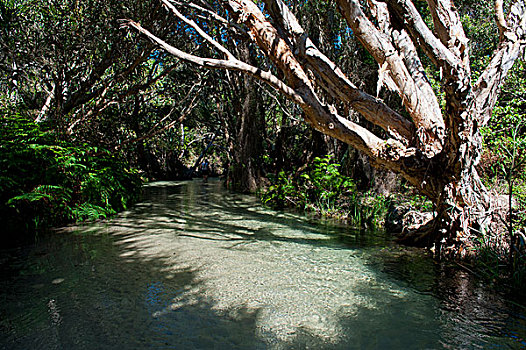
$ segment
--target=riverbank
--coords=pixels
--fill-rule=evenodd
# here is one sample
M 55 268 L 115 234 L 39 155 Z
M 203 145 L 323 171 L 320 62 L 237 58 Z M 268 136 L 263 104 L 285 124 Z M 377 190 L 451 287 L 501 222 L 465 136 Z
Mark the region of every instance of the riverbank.
M 0 214 L 5 231 L 21 231 L 32 232 L 68 223 L 105 218 L 125 209 L 139 198 L 141 186 L 144 180 L 139 171 L 130 166 L 123 157 L 100 148 L 64 140 L 48 127 L 21 116 L 3 117 L 0 132 Z
M 360 192 L 352 179 L 340 173 L 338 164 L 329 156 L 315 159 L 312 165 L 300 173 L 289 173 L 281 172 L 270 178 L 270 185 L 260 191 L 259 196 L 264 204 L 277 208 L 294 208 L 320 218 L 329 218 L 341 221 L 357 229 L 372 229 L 386 231 L 395 238 L 403 240 L 407 232 L 418 229 L 434 218 L 433 204 L 424 197 L 415 193 L 410 188 L 386 195 L 370 192 Z M 510 245 L 509 233 L 505 230 L 509 226 L 505 223 L 491 232 L 467 235 L 465 245 L 468 249 L 448 259 L 479 276 L 485 281 L 513 291 L 514 293 L 525 294 L 526 278 L 526 253 L 519 247 Z M 426 248 L 438 258 L 445 259 L 432 247 Z M 511 254 L 512 248 L 517 250 L 515 254 Z M 507 217 L 505 212 L 503 218 Z

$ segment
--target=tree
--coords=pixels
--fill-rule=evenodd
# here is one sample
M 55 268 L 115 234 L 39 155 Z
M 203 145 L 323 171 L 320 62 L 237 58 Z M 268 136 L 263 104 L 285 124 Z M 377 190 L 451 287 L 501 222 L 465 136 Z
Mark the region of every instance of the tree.
M 152 60 L 154 47 L 150 44 L 139 46 L 129 38 L 119 35 L 120 19 L 132 12 L 141 19 L 154 24 L 158 31 L 166 33 L 170 19 L 163 15 L 159 2 L 115 1 L 90 1 L 54 0 L 46 2 L 30 0 L 0 2 L 1 35 L 0 40 L 0 70 L 5 73 L 0 76 L 0 88 L 10 91 L 10 101 L 5 101 L 20 109 L 34 110 L 36 121 L 51 120 L 57 129 L 71 133 L 82 124 L 93 120 L 107 109 L 123 103 L 149 88 L 167 75 L 175 67 L 169 64 L 159 64 L 159 60 Z
M 432 221 L 417 231 L 408 233 L 406 239 L 416 244 L 436 248 L 440 254 L 465 254 L 468 237 L 487 233 L 495 221 L 492 217 L 496 203 L 479 178 L 476 168 L 481 155 L 482 141 L 480 130 L 488 121 L 495 104 L 502 83 L 511 67 L 526 45 L 526 8 L 524 0 L 514 1 L 505 12 L 502 0 L 495 0 L 495 10 L 500 42 L 490 62 L 476 81 L 472 80 L 468 42 L 457 10 L 450 0 L 428 0 L 426 10 L 433 22 L 431 30 L 421 12 L 411 0 L 360 1 L 356 0 L 336 0 L 337 7 L 351 32 L 379 65 L 377 95 L 383 86 L 397 93 L 403 107 L 393 106 L 359 89 L 338 66 L 320 51 L 301 26 L 294 14 L 283 0 L 261 0 L 188 1 L 183 4 L 162 0 L 163 4 L 187 29 L 186 33 L 196 33 L 217 52 L 215 57 L 200 57 L 174 47 L 141 24 L 130 20 L 128 24 L 178 58 L 204 67 L 240 71 L 266 83 L 294 102 L 302 109 L 305 121 L 317 130 L 343 141 L 369 156 L 375 166 L 391 170 L 399 174 L 434 202 L 437 214 Z M 221 35 L 233 34 L 236 40 L 253 42 L 272 64 L 262 68 L 241 60 L 207 32 L 207 21 L 223 22 L 225 29 Z M 423 54 L 434 65 L 439 74 L 442 97 L 434 89 L 426 73 Z M 357 122 L 347 118 L 349 108 L 359 113 L 368 123 Z M 373 132 L 369 125 L 375 125 L 383 129 L 384 133 Z M 222 17 L 217 9 L 226 13 Z
M 133 14 L 139 19 L 152 25 L 166 37 L 170 37 L 180 45 L 186 42 L 182 33 L 177 33 L 158 1 L 115 0 L 103 1 L 50 0 L 45 2 L 33 0 L 0 0 L 0 72 L 0 114 L 11 115 L 19 113 L 40 123 L 48 124 L 62 139 L 122 152 L 126 158 L 142 168 L 150 178 L 164 178 L 182 173 L 182 165 L 174 155 L 177 142 L 173 142 L 174 130 L 193 109 L 200 88 L 202 71 L 194 70 L 149 43 L 139 46 L 132 36 L 121 36 L 121 19 Z M 164 144 L 153 138 L 162 133 Z

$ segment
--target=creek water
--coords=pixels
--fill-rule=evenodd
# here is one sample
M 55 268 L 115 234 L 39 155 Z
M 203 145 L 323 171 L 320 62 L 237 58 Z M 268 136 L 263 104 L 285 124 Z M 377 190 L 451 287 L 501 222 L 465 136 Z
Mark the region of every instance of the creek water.
M 526 310 L 517 303 L 509 301 L 458 269 L 440 266 L 420 251 L 397 246 L 384 234 L 358 231 L 341 225 L 311 221 L 301 215 L 275 211 L 262 207 L 255 198 L 227 192 L 219 182 L 154 182 L 145 188 L 144 200 L 111 220 L 67 228 L 37 238 L 35 242 L 20 247 L 0 249 L 0 349 L 441 349 L 512 349 L 526 347 Z

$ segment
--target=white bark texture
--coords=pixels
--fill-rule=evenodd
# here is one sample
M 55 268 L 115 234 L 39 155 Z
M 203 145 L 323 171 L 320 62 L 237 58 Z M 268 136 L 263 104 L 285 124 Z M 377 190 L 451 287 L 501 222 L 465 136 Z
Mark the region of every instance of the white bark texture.
M 482 142 L 479 129 L 486 124 L 495 105 L 499 90 L 509 70 L 526 46 L 526 9 L 524 0 L 515 1 L 507 11 L 502 10 L 502 0 L 495 1 L 496 18 L 500 34 L 500 45 L 488 67 L 475 84 L 471 82 L 468 42 L 457 11 L 451 0 L 426 0 L 433 22 L 433 30 L 427 26 L 411 0 L 370 0 L 366 3 L 358 0 L 335 0 L 337 7 L 353 34 L 377 62 L 379 69 L 378 89 L 386 86 L 400 95 L 403 106 L 391 106 L 359 89 L 340 68 L 317 48 L 284 0 L 263 0 L 258 4 L 251 0 L 224 0 L 220 2 L 226 15 L 222 16 L 203 0 L 180 3 L 161 0 L 171 13 L 201 36 L 222 58 L 197 57 L 172 46 L 141 25 L 132 21 L 127 23 L 177 58 L 205 67 L 240 71 L 268 84 L 302 108 L 306 122 L 319 131 L 343 141 L 367 154 L 375 165 L 398 172 L 437 205 L 438 215 L 429 234 L 413 236 L 423 244 L 458 247 L 467 237 L 487 227 L 491 201 L 475 170 L 480 157 Z M 195 14 L 240 33 L 236 38 L 251 41 L 263 52 L 279 74 L 253 66 L 237 58 L 189 17 Z M 420 55 L 422 51 L 441 73 L 441 81 L 445 102 L 445 111 L 440 108 L 438 99 L 426 75 Z M 383 138 L 341 114 L 347 108 L 355 109 L 365 120 L 385 130 Z M 337 106 L 326 104 L 326 100 L 339 101 Z

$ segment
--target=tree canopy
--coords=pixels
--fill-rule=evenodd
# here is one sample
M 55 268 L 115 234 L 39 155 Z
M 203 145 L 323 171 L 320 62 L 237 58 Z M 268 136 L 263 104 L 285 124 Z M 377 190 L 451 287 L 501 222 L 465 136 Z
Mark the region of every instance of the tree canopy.
M 343 198 L 361 198 L 356 192 L 371 189 L 384 179 L 397 179 L 390 170 L 432 201 L 433 220 L 422 226 L 404 231 L 404 241 L 432 248 L 439 254 L 469 255 L 478 240 L 486 241 L 498 236 L 504 246 L 522 244 L 515 203 L 496 196 L 496 188 L 521 200 L 521 183 L 514 180 L 523 170 L 524 70 L 525 22 L 523 1 L 511 3 L 463 0 L 454 5 L 451 1 L 291 1 L 275 0 L 109 1 L 54 0 L 46 3 L 32 0 L 11 0 L 0 3 L 1 26 L 0 95 L 4 126 L 33 120 L 44 134 L 51 133 L 58 147 L 64 142 L 89 158 L 112 154 L 128 165 L 140 168 L 145 179 L 172 179 L 192 176 L 201 161 L 209 156 L 213 171 L 224 175 L 230 187 L 251 193 L 263 187 L 272 188 L 266 198 L 285 199 L 307 208 L 322 197 L 332 206 L 348 208 L 374 208 L 351 199 L 351 204 L 342 203 Z M 8 194 L 21 200 L 44 184 L 32 183 Z M 31 143 L 31 137 L 6 133 L 5 147 L 14 151 L 13 142 Z M 500 223 L 506 221 L 504 237 Z
M 507 74 L 526 46 L 526 7 L 523 1 L 512 2 L 505 10 L 502 1 L 496 1 L 494 9 L 499 42 L 485 68 L 478 60 L 476 75 L 472 71 L 469 41 L 458 10 L 450 0 L 429 1 L 425 4 L 408 1 L 370 1 L 338 0 L 335 5 L 348 31 L 356 38 L 379 66 L 376 96 L 367 93 L 356 85 L 335 61 L 322 52 L 304 29 L 293 10 L 298 5 L 278 0 L 250 1 L 246 0 L 174 2 L 163 0 L 163 4 L 187 35 L 207 43 L 213 53 L 206 56 L 197 55 L 175 45 L 144 23 L 129 20 L 128 25 L 146 36 L 169 53 L 184 61 L 208 68 L 217 68 L 242 72 L 268 84 L 302 109 L 305 121 L 317 130 L 345 142 L 369 156 L 375 165 L 397 172 L 435 203 L 438 214 L 428 226 L 411 235 L 410 239 L 421 244 L 461 253 L 466 238 L 488 230 L 496 220 L 491 216 L 496 204 L 479 178 L 476 168 L 481 157 L 482 139 L 480 131 L 488 122 Z M 234 54 L 225 44 L 227 35 L 234 43 L 245 42 L 254 44 L 265 57 L 258 65 Z M 383 87 L 399 95 L 398 106 L 380 99 L 378 95 Z M 223 25 L 217 32 L 208 30 L 216 23 Z M 434 78 L 428 73 L 430 64 L 438 74 Z M 350 109 L 359 112 L 361 119 L 353 118 Z M 379 127 L 384 131 L 379 133 L 372 125 Z

